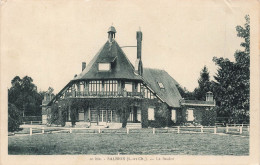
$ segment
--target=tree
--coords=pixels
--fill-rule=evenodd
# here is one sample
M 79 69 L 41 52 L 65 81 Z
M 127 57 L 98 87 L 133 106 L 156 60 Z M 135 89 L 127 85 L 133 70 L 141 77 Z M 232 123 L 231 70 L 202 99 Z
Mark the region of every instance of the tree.
M 9 132 L 13 132 L 19 130 L 20 125 L 22 122 L 21 116 L 21 112 L 18 110 L 16 106 L 10 103 L 8 103 L 8 130 Z
M 177 84 L 176 86 L 182 98 L 183 98 L 187 100 L 194 100 L 195 99 L 194 94 L 194 93 L 189 91 L 184 87 L 180 86 L 182 85 Z
M 27 76 L 23 77 L 23 79 L 22 79 L 18 76 L 17 76 L 10 82 L 12 83 L 12 87 L 8 90 L 8 102 L 11 103 L 16 106 L 18 110 L 20 110 L 23 114 L 23 116 L 27 115 L 28 116 L 32 115 L 37 116 L 41 115 L 41 107 L 40 107 L 43 97 L 37 92 L 37 88 L 35 84 L 33 84 L 33 80 L 31 77 Z
M 205 65 L 200 73 L 200 77 L 198 81 L 199 86 L 197 89 L 196 87 L 194 91 L 195 99 L 198 100 L 206 100 L 206 93 L 210 91 L 211 91 L 211 85 L 210 78 L 209 74 L 208 69 Z
M 236 28 L 237 32 L 237 36 L 243 38 L 245 42 L 242 42 L 240 45 L 246 49 L 242 50 L 237 50 L 234 55 L 236 61 L 232 62 L 228 59 L 214 57 L 213 60 L 218 67 L 217 73 L 214 77 L 216 81 L 214 83 L 214 92 L 218 107 L 218 115 L 224 117 L 228 117 L 230 122 L 249 122 L 249 99 L 250 81 L 249 83 L 250 77 L 250 67 L 249 69 L 250 63 L 250 20 L 249 15 L 245 16 L 246 22 L 244 27 L 238 26 Z

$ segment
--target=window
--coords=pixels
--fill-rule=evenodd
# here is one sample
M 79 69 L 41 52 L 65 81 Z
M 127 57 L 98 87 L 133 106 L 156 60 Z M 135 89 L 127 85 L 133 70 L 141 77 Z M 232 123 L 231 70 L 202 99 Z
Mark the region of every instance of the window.
M 111 64 L 109 63 L 98 63 L 98 70 L 101 71 L 109 71 L 111 68 Z
M 188 109 L 186 112 L 186 117 L 187 121 L 193 121 L 194 119 L 193 113 L 193 109 Z
M 82 82 L 79 86 L 79 90 L 81 93 L 84 89 L 84 84 Z
M 84 112 L 80 112 L 79 115 L 79 121 L 84 121 Z
M 144 97 L 149 99 L 153 99 L 156 98 L 154 94 L 147 88 L 142 84 L 141 83 L 140 89 L 141 87 L 140 91 L 143 92 Z
M 148 120 L 154 120 L 154 108 L 148 108 Z
M 171 119 L 172 121 L 176 122 L 176 110 L 172 110 Z
M 90 81 L 89 84 L 89 91 L 94 93 L 98 93 L 102 91 L 102 81 Z
M 137 92 L 141 92 L 141 88 L 140 83 L 138 83 L 136 89 L 137 87 Z
M 158 83 L 159 87 L 162 89 L 164 89 L 164 87 L 163 83 L 159 82 Z
M 117 82 L 116 80 L 106 80 L 108 81 L 104 81 L 104 92 L 108 95 L 111 93 L 112 94 L 117 92 L 117 85 L 118 87 Z
M 128 92 L 132 92 L 132 83 L 125 83 L 125 90 Z

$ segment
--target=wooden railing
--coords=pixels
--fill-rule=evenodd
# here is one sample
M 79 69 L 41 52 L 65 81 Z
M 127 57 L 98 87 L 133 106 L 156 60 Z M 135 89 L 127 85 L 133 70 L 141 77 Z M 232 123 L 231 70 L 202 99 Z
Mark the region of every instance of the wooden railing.
M 127 91 L 120 92 L 116 92 L 112 91 L 114 92 L 97 91 L 85 92 L 87 91 L 81 91 L 79 92 L 67 92 L 65 93 L 65 97 L 86 97 L 90 96 L 105 97 L 141 97 L 144 95 L 140 92 L 125 92 Z

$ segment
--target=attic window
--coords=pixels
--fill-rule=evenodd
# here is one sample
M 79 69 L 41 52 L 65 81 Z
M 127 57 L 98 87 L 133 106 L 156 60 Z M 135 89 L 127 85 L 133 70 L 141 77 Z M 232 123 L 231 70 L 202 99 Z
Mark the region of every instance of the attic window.
M 158 83 L 158 84 L 160 88 L 161 89 L 165 89 L 163 83 L 159 82 Z
M 101 71 L 109 71 L 111 68 L 111 63 L 98 63 L 98 70 Z

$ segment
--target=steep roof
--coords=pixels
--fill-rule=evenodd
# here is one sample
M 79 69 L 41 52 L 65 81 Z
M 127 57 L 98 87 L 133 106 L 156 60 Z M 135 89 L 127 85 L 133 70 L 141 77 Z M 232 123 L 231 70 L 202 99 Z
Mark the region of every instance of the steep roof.
M 134 68 L 133 66 L 124 53 L 118 44 L 114 39 L 113 42 L 111 42 L 107 41 L 97 54 L 94 57 L 83 71 L 78 76 L 74 78 L 74 80 L 89 79 L 123 79 L 138 80 L 142 80 L 141 76 L 140 76 L 134 72 Z M 108 62 L 112 64 L 112 69 L 109 71 L 99 71 L 98 68 L 98 63 L 105 63 L 103 62 Z
M 144 81 L 153 89 L 156 94 L 170 106 L 173 107 L 180 107 L 180 103 L 179 102 L 182 97 L 181 96 L 176 86 L 178 84 L 166 71 L 157 69 L 144 68 L 143 73 Z M 162 83 L 164 88 L 165 89 L 161 89 L 158 83 Z

